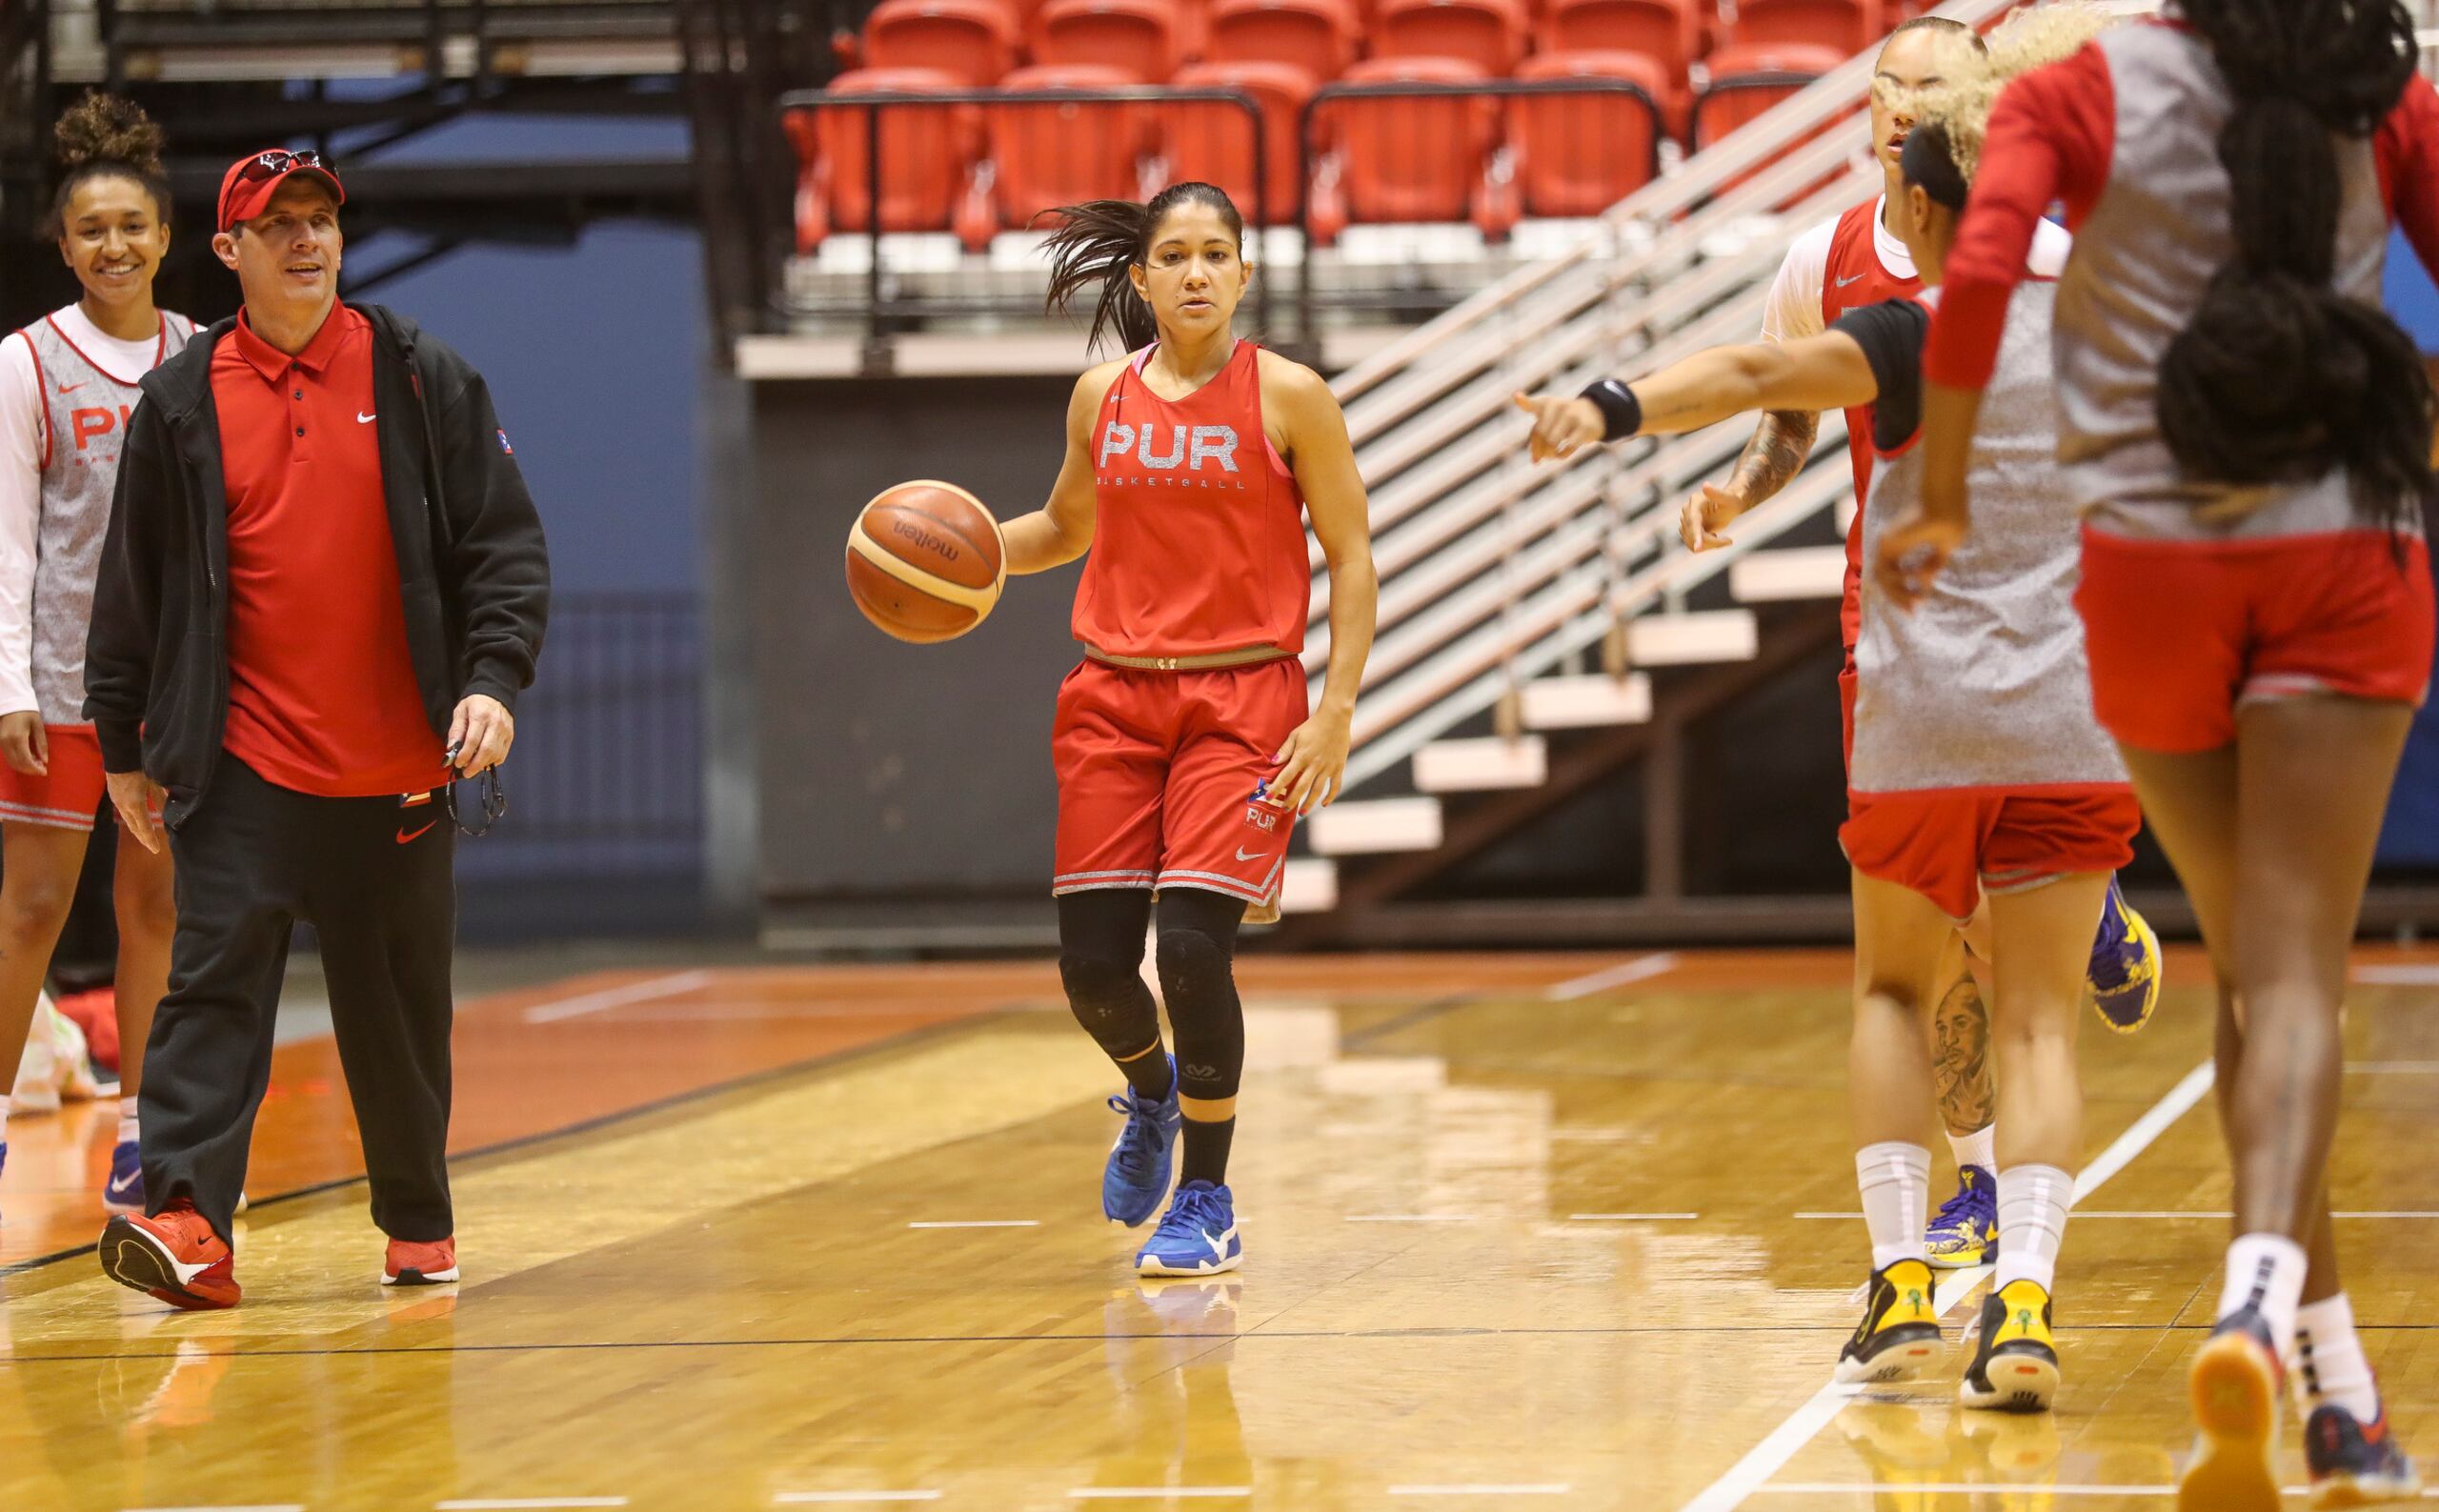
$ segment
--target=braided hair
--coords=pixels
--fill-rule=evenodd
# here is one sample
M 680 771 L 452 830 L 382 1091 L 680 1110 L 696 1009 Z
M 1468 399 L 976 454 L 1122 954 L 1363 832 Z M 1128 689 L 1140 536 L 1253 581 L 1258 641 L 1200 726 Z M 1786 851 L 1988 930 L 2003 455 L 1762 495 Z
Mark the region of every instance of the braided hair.
M 2384 312 L 2333 290 L 2342 184 L 2334 137 L 2363 138 L 2376 131 L 2400 98 L 2417 64 L 2413 22 L 2402 0 L 2184 0 L 2185 18 L 2205 41 L 2235 97 L 2235 108 L 2218 138 L 2218 156 L 2230 180 L 2236 254 L 2214 274 L 2190 322 L 2171 344 L 2160 368 L 2157 405 L 2163 437 L 2188 476 L 2245 487 L 2308 481 L 2345 467 L 2358 513 L 2394 527 L 2431 487 L 2432 389 L 2413 342 Z
M 63 171 L 52 205 L 47 232 L 54 238 L 65 234 L 66 214 L 77 192 L 94 179 L 121 176 L 139 185 L 153 202 L 157 217 L 166 224 L 171 214 L 171 191 L 161 158 L 165 134 L 140 107 L 122 97 L 92 91 L 64 111 L 53 129 L 57 158 Z
M 1157 323 L 1151 308 L 1134 289 L 1128 269 L 1147 262 L 1154 235 L 1172 209 L 1196 202 L 1218 211 L 1241 250 L 1243 220 L 1226 192 L 1205 182 L 1188 181 L 1168 186 L 1147 204 L 1125 200 L 1099 200 L 1062 207 L 1049 212 L 1060 222 L 1047 240 L 1053 268 L 1045 311 L 1065 309 L 1079 291 L 1099 288 L 1087 343 L 1098 346 L 1105 329 L 1114 331 L 1125 351 L 1140 349 L 1158 338 Z

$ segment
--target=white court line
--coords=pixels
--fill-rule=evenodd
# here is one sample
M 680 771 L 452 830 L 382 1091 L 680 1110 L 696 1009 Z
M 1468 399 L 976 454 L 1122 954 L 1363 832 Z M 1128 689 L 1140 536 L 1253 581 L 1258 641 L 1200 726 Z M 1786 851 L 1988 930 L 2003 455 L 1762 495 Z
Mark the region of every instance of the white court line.
M 2397 963 L 2393 964 L 2356 966 L 2349 978 L 2355 984 L 2373 985 L 2439 985 L 2439 963 Z
M 1564 981 L 1548 989 L 1544 998 L 1551 1001 L 1571 1001 L 1609 989 L 1647 979 L 1669 972 L 1679 964 L 1679 957 L 1672 951 L 1644 956 L 1619 965 Z
M 1863 1495 L 1879 1491 L 1903 1492 L 1908 1495 L 1971 1495 L 1994 1492 L 2043 1497 L 2171 1497 L 2178 1491 L 2174 1485 L 2124 1484 L 2120 1485 L 1992 1482 L 1973 1483 L 1905 1483 L 1881 1486 L 1871 1482 L 1777 1482 L 1758 1488 L 1758 1494 L 1803 1495 Z M 2288 1490 L 2288 1495 L 2301 1495 L 2300 1487 Z
M 1844 1386 L 1828 1381 L 1717 1481 L 1684 1505 L 1683 1512 L 1730 1512 L 1765 1484 L 1828 1423 L 1860 1388 Z M 2207 1060 L 2184 1078 L 2086 1166 L 2076 1180 L 2072 1197 L 2078 1201 L 2117 1173 L 2207 1095 L 2213 1081 L 2213 1064 Z M 1989 1274 L 1987 1266 L 1952 1272 L 1935 1293 L 1934 1307 L 1943 1318 Z
M 454 1502 L 433 1502 L 434 1512 L 522 1512 L 533 1507 L 624 1507 L 628 1498 L 462 1498 Z
M 907 1226 L 911 1229 L 973 1229 L 995 1228 L 1028 1228 L 1040 1226 L 1038 1220 L 946 1220 L 910 1221 Z
M 915 1489 L 911 1490 L 829 1491 L 783 1492 L 776 1495 L 774 1502 L 782 1504 L 928 1502 L 941 1500 L 942 1492 L 936 1489 Z
M 2077 1220 L 2229 1220 L 2235 1217 L 2232 1211 L 2099 1211 L 2086 1212 L 2077 1210 L 2071 1214 Z M 2335 1219 L 2354 1220 L 2439 1220 L 2439 1210 L 2338 1210 L 2330 1214 Z M 1859 1212 L 1833 1213 L 1804 1212 L 1792 1215 L 1796 1220 L 1830 1220 L 1861 1221 L 1864 1216 Z
M 1423 1484 L 1388 1486 L 1386 1493 L 1391 1496 L 1515 1496 L 1563 1495 L 1571 1491 L 1571 1486 L 1563 1483 L 1539 1483 L 1535 1484 Z
M 1384 1214 L 1381 1215 L 1347 1215 L 1343 1220 L 1350 1222 L 1368 1222 L 1464 1223 L 1476 1220 L 1474 1215 L 1451 1215 L 1413 1214 L 1405 1215 Z
M 1162 1500 L 1176 1498 L 1242 1499 L 1251 1497 L 1250 1486 L 1178 1486 L 1174 1487 L 1098 1487 L 1071 1489 L 1067 1496 L 1074 1500 Z
M 552 1022 L 620 1006 L 673 996 L 708 985 L 713 977 L 702 969 L 675 973 L 622 986 L 539 1003 L 526 1008 L 521 1016 L 529 1023 Z
M 1588 1222 L 1614 1221 L 1678 1221 L 1698 1220 L 1701 1215 L 1691 1212 L 1670 1213 L 1575 1213 L 1568 1216 L 1570 1221 Z

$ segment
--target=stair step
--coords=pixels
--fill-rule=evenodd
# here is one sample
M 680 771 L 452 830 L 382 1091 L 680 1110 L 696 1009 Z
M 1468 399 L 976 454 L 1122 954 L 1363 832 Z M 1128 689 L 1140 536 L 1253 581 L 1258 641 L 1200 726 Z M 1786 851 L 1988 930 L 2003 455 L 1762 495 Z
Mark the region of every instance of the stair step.
M 1529 736 L 1514 739 L 1497 737 L 1441 740 L 1419 749 L 1413 758 L 1414 784 L 1423 793 L 1432 794 L 1535 788 L 1542 784 L 1547 775 L 1547 745 L 1540 736 Z
M 1751 659 L 1758 652 L 1758 621 L 1749 610 L 1724 610 L 1643 616 L 1627 621 L 1627 660 L 1638 667 L 1712 663 Z
M 1324 857 L 1429 850 L 1442 842 L 1441 809 L 1437 797 L 1416 796 L 1341 802 L 1314 814 L 1308 822 L 1312 850 Z
M 1549 676 L 1527 682 L 1522 690 L 1523 722 L 1528 728 L 1544 731 L 1647 723 L 1652 712 L 1651 685 L 1647 675 L 1636 672 L 1619 679 L 1602 675 Z
M 1731 596 L 1744 603 L 1839 598 L 1843 595 L 1846 562 L 1844 548 L 1832 546 L 1754 552 L 1735 561 L 1728 570 Z
M 1307 914 L 1330 912 L 1336 908 L 1338 900 L 1338 878 L 1336 862 L 1322 858 L 1291 858 L 1283 865 L 1280 885 L 1280 906 L 1282 914 Z

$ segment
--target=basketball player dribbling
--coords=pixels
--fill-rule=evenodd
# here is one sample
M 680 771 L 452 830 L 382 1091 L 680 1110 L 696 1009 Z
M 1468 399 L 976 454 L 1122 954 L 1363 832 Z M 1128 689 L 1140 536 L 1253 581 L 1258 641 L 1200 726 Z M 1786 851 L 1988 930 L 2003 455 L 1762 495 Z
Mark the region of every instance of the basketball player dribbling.
M 1070 399 L 1066 456 L 1046 506 L 1002 528 L 1009 574 L 1041 573 L 1090 554 L 1076 598 L 1073 626 L 1085 656 L 1060 687 L 1053 742 L 1059 794 L 1056 875 L 1061 976 L 1075 1017 L 1128 1079 L 1111 1106 L 1126 1118 L 1105 1164 L 1101 1201 L 1106 1218 L 1134 1227 L 1159 1210 L 1182 1128 L 1176 1194 L 1135 1262 L 1144 1276 L 1200 1275 L 1236 1269 L 1243 1252 L 1227 1175 L 1245 1036 L 1232 965 L 1238 929 L 1251 909 L 1273 908 L 1295 819 L 1336 797 L 1348 756 L 1354 703 L 1374 631 L 1377 596 L 1364 493 L 1340 407 L 1319 375 L 1235 335 L 1232 319 L 1249 281 L 1242 219 L 1221 190 L 1192 181 L 1166 188 L 1148 204 L 1100 200 L 1058 211 L 1050 306 L 1096 293 L 1092 338 L 1113 329 L 1131 353 L 1085 372 Z M 1307 514 L 1330 570 L 1330 655 L 1321 696 L 1310 702 L 1300 655 L 1309 614 Z M 1157 968 L 1177 1043 L 1170 1054 L 1139 966 L 1158 892 Z
M 153 306 L 153 280 L 169 245 L 170 189 L 159 159 L 163 133 L 135 105 L 96 93 L 70 108 L 56 127 L 64 172 L 51 213 L 60 253 L 83 286 L 80 299 L 0 342 L 0 1061 L 13 1068 L 69 910 L 105 789 L 101 745 L 84 715 L 86 640 L 128 416 L 138 400 L 137 379 L 188 344 L 193 322 Z M 137 1107 L 147 1038 L 168 979 L 174 917 L 171 864 L 122 832 L 113 865 L 119 956 L 115 996 L 121 1049 L 120 1118 L 102 1205 L 113 1215 L 144 1211 Z M 5 1159 L 9 1098 L 0 1095 L 0 1159 Z
M 1939 1001 L 1952 939 L 1965 917 L 1985 908 L 1991 930 L 1998 1087 L 2010 1115 L 1997 1126 L 1998 1266 L 1958 1398 L 1966 1407 L 2046 1410 L 2061 1384 L 2050 1303 L 2081 1147 L 2082 1099 L 2073 1054 L 2093 918 L 2142 822 L 2124 767 L 2097 723 L 2070 592 L 2078 552 L 2072 515 L 2056 463 L 2048 289 L 2024 295 L 2007 330 L 2001 376 L 2006 393 L 1969 462 L 1984 501 L 1985 527 L 1932 595 L 1904 614 L 1876 586 L 1862 594 L 1847 820 L 1839 837 L 1853 867 L 1857 985 L 1849 1079 L 1858 1183 L 1873 1255 L 1865 1313 L 1836 1366 L 1842 1383 L 1921 1380 L 1945 1352 L 1922 1220 L 1929 1199 L 1930 1152 L 1921 1140 L 1935 1070 L 1923 1024 Z M 1535 456 L 1565 455 L 1588 441 L 1685 432 L 1764 406 L 1864 409 L 1876 455 L 1865 516 L 1867 545 L 1886 521 L 1911 516 L 1922 474 L 1920 370 L 1929 294 L 1848 311 L 1821 336 L 1703 353 L 1631 385 L 1604 380 L 1575 399 L 1533 399 Z M 2022 11 L 1983 49 L 1948 43 L 1944 89 L 1918 92 L 1919 119 L 1902 151 L 1899 231 L 1926 285 L 1939 283 L 1998 79 L 2071 52 L 2104 19 L 2089 8 L 2054 6 Z
M 2435 611 L 2421 514 L 2432 492 L 2432 388 L 2413 342 L 2379 310 L 2390 221 L 2406 232 L 2425 268 L 2439 270 L 2439 92 L 2416 73 L 2415 22 L 2400 0 L 2183 0 L 2169 21 L 2118 27 L 2068 59 L 2016 80 L 2001 98 L 1925 355 L 1925 459 L 1921 518 L 1893 524 L 1881 548 L 1892 576 L 1925 582 L 1984 504 L 1958 461 L 1996 408 L 1982 398 L 2034 221 L 2062 200 L 2077 238 L 2056 293 L 2059 456 L 2083 525 L 2080 590 L 2097 716 L 2118 743 L 2150 822 L 2191 900 L 2219 987 L 2217 1066 L 2221 1114 L 2235 1170 L 2235 1222 L 2212 1334 L 2193 1359 L 2190 1387 L 2201 1438 L 2179 1492 L 2187 1512 L 2266 1512 L 2282 1504 L 2275 1462 L 2283 1361 L 2296 1360 L 2313 1505 L 2350 1506 L 2417 1497 L 2420 1481 L 2397 1442 L 2338 1275 L 2328 1179 L 2344 1067 L 2341 1017 L 2350 944 L 2400 751 L 2431 673 Z
M 1926 15 L 1895 28 L 1878 56 L 1869 119 L 1873 150 L 1885 176 L 1883 194 L 1804 232 L 1789 249 L 1769 292 L 1761 334 L 1777 344 L 1818 336 L 1846 312 L 1919 292 L 1924 286 L 1898 225 L 1905 193 L 1899 155 L 1914 122 L 1910 102 L 1917 91 L 1940 85 L 1943 51 L 1960 46 L 1978 55 L 1984 46 L 1969 27 Z M 1955 1269 L 1986 1262 L 1996 1240 L 1995 1083 L 1988 1064 L 1989 1015 L 1967 960 L 1966 932 L 1959 932 L 1941 975 L 1945 985 L 1932 1019 L 1938 1100 L 1958 1171 L 1958 1190 L 1929 1220 L 1927 1240 L 1932 1265 Z M 1820 414 L 1804 409 L 1766 411 L 1725 485 L 1704 487 L 1683 509 L 1683 536 L 1690 550 L 1710 550 L 1727 543 L 1729 523 L 1779 492 L 1803 467 L 1812 452 Z M 2156 1007 L 2161 982 L 2157 938 L 2111 884 L 2090 954 L 2086 993 L 2104 1023 L 2123 1034 L 2141 1029 Z M 1848 529 L 1841 622 L 1846 660 L 1839 677 L 1844 742 L 1851 754 L 1865 505 L 1874 467 L 1868 411 L 1851 409 L 1846 415 L 1857 513 Z M 2027 264 L 2047 276 L 2062 265 L 2068 239 L 2059 227 L 2044 225 Z

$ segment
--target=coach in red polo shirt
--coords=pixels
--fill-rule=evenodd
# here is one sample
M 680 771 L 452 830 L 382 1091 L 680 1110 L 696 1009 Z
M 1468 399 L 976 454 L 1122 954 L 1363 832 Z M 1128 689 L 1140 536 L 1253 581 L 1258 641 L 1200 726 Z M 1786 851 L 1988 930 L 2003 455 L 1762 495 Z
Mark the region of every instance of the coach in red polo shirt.
M 238 274 L 245 307 L 150 373 L 129 424 L 89 641 L 88 701 L 120 821 L 148 845 L 169 844 L 179 866 L 179 916 L 169 991 L 154 1020 L 141 1110 L 147 1216 L 112 1220 L 99 1252 L 111 1278 L 182 1307 L 230 1307 L 240 1297 L 226 1240 L 271 1060 L 273 1020 L 293 925 L 311 921 L 321 944 L 335 1037 L 361 1133 L 375 1222 L 389 1237 L 384 1283 L 441 1283 L 458 1279 L 446 1170 L 454 902 L 448 784 L 498 764 L 514 738 L 513 700 L 531 680 L 546 616 L 549 575 L 541 528 L 480 376 L 454 353 L 391 311 L 339 303 L 341 183 L 316 154 L 268 151 L 232 166 L 221 190 L 213 251 Z

